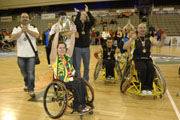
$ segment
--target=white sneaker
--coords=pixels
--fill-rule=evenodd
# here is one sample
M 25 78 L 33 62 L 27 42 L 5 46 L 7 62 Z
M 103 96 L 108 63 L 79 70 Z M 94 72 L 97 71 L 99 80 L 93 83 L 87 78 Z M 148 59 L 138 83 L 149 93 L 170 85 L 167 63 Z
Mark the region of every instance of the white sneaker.
M 89 108 L 86 108 L 82 109 L 82 112 L 88 112 L 89 110 Z
M 28 91 L 28 87 L 26 85 L 24 88 L 25 93 L 26 92 Z
M 147 90 L 142 90 L 141 93 L 146 94 L 147 94 Z
M 106 79 L 110 80 L 111 78 L 111 76 L 109 74 L 108 77 Z
M 151 90 L 147 90 L 146 92 L 149 96 L 150 94 L 151 96 L 152 92 Z
M 29 94 L 32 98 L 36 96 L 35 95 L 34 91 L 29 91 Z
M 111 80 L 114 80 L 114 77 L 111 77 Z

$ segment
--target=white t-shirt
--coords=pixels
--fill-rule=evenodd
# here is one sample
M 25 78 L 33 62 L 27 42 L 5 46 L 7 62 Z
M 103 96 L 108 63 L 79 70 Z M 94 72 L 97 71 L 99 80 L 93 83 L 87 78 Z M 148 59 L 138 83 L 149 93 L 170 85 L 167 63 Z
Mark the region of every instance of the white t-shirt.
M 35 55 L 30 44 L 26 38 L 24 33 L 20 34 L 22 35 L 17 39 L 17 56 L 20 57 L 34 57 Z M 36 42 L 36 38 L 27 33 L 27 34 L 29 37 L 35 49 L 36 51 L 37 49 Z M 18 27 L 14 27 L 12 33 L 12 35 L 17 33 L 21 31 L 22 28 L 19 26 Z M 28 29 L 34 32 L 35 32 L 39 33 L 36 27 L 33 26 L 29 24 L 28 27 Z
M 111 37 L 109 32 L 107 31 L 103 31 L 102 34 L 102 38 L 104 39 L 108 39 L 106 38 Z
M 58 32 L 61 32 L 62 28 L 62 24 L 61 26 L 59 22 L 58 22 L 56 23 L 51 27 L 51 32 L 50 30 L 49 35 L 51 35 L 55 34 L 55 26 L 58 25 L 59 25 L 60 31 Z M 67 46 L 68 49 L 70 45 L 70 39 L 69 37 L 66 41 L 65 39 L 65 42 Z M 71 27 L 70 25 L 70 30 L 74 30 L 73 29 L 74 24 L 72 23 Z

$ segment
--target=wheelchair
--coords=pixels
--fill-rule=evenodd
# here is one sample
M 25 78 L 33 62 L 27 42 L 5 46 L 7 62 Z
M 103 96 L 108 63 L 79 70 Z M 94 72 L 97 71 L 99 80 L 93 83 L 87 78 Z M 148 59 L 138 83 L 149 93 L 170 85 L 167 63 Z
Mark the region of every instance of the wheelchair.
M 105 84 L 108 82 L 111 82 L 116 83 L 116 80 L 119 80 L 117 79 L 121 80 L 122 78 L 122 74 L 120 64 L 116 59 L 115 64 L 115 69 L 114 67 L 115 73 L 115 79 L 114 80 L 110 80 L 106 79 L 106 70 L 104 69 L 106 69 L 103 63 L 103 60 L 102 55 L 99 59 L 98 57 L 98 61 L 97 61 L 94 73 L 94 80 L 98 80 L 97 79 L 99 76 L 103 79 Z
M 132 59 L 130 60 L 129 61 L 125 67 L 125 68 L 122 79 L 120 86 L 120 91 L 123 93 L 128 93 L 137 95 L 142 96 L 149 96 L 146 94 L 141 93 L 141 83 L 139 78 L 138 80 L 138 75 L 136 70 L 135 68 L 135 64 L 133 60 Z M 154 63 L 153 64 L 155 70 L 153 84 L 152 82 L 153 87 L 152 94 L 148 95 L 151 96 L 153 96 L 154 100 L 155 98 L 156 100 L 157 96 L 161 96 L 159 97 L 162 98 L 166 90 L 166 83 L 162 74 L 158 66 Z
M 89 109 L 89 111 L 85 112 L 78 112 L 74 110 L 73 105 L 73 99 L 74 101 L 73 93 L 73 89 L 67 89 L 67 88 L 62 80 L 58 79 L 54 79 L 47 87 L 44 94 L 43 100 L 43 104 L 45 111 L 48 115 L 50 117 L 54 119 L 56 119 L 61 117 L 64 115 L 79 115 L 81 120 L 83 119 L 83 115 L 89 113 L 89 114 L 93 114 L 93 110 L 94 106 L 93 107 L 94 95 L 94 91 L 92 87 L 89 83 L 88 81 L 84 80 L 86 86 L 87 92 L 86 103 L 85 103 L 86 105 Z
M 3 52 L 10 52 L 11 51 L 11 47 L 10 43 L 6 40 L 2 40 L 0 43 L 1 48 Z

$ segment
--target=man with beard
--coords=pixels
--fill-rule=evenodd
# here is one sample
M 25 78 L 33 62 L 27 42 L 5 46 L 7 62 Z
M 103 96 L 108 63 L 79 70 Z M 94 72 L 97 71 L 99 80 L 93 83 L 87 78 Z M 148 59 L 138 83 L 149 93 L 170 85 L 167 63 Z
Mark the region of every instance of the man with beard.
M 24 78 L 25 86 L 24 91 L 28 91 L 30 96 L 33 97 L 35 97 L 34 89 L 35 85 L 35 53 L 34 53 L 32 48 L 25 35 L 25 33 L 28 35 L 35 49 L 36 50 L 37 50 L 36 43 L 36 39 L 38 39 L 39 35 L 38 29 L 34 26 L 30 24 L 29 25 L 30 18 L 29 20 L 29 15 L 26 13 L 22 13 L 21 16 L 21 25 L 13 28 L 12 34 L 11 36 L 11 40 L 17 40 L 17 55 L 18 59 L 17 59 L 19 67 Z

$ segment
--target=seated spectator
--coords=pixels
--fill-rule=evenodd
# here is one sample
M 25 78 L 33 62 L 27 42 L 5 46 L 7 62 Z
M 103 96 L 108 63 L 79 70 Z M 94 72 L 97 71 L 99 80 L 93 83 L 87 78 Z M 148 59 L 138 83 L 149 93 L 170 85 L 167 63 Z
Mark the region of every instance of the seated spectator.
M 125 13 L 125 17 L 129 17 L 130 16 L 130 12 L 128 11 Z
M 103 30 L 101 36 L 101 45 L 105 44 L 106 43 L 106 39 L 109 37 L 111 37 L 109 32 L 106 26 L 103 28 Z
M 143 16 L 142 18 L 142 22 L 147 22 L 146 17 L 147 16 Z
M 155 28 L 152 26 L 152 23 L 149 27 L 149 31 L 148 35 L 154 37 Z
M 123 37 L 123 33 L 120 26 L 119 28 L 118 26 L 117 32 L 116 30 L 114 39 L 117 40 L 117 45 L 118 45 L 120 41 Z
M 112 18 L 109 24 L 115 24 L 114 20 Z
M 106 26 L 107 24 L 107 20 L 104 20 L 103 22 L 103 26 Z
M 101 17 L 100 24 L 102 24 L 103 26 L 104 22 L 103 17 Z
M 101 38 L 100 33 L 101 32 L 97 31 L 95 33 L 95 43 L 96 45 L 100 45 L 101 43 Z
M 117 21 L 115 17 L 114 19 L 114 24 L 118 25 L 117 24 Z
M 93 27 L 91 31 L 91 44 L 94 45 L 95 45 L 95 39 L 96 35 L 95 32 L 95 28 Z
M 114 30 L 111 29 L 109 32 L 111 37 L 114 37 Z

